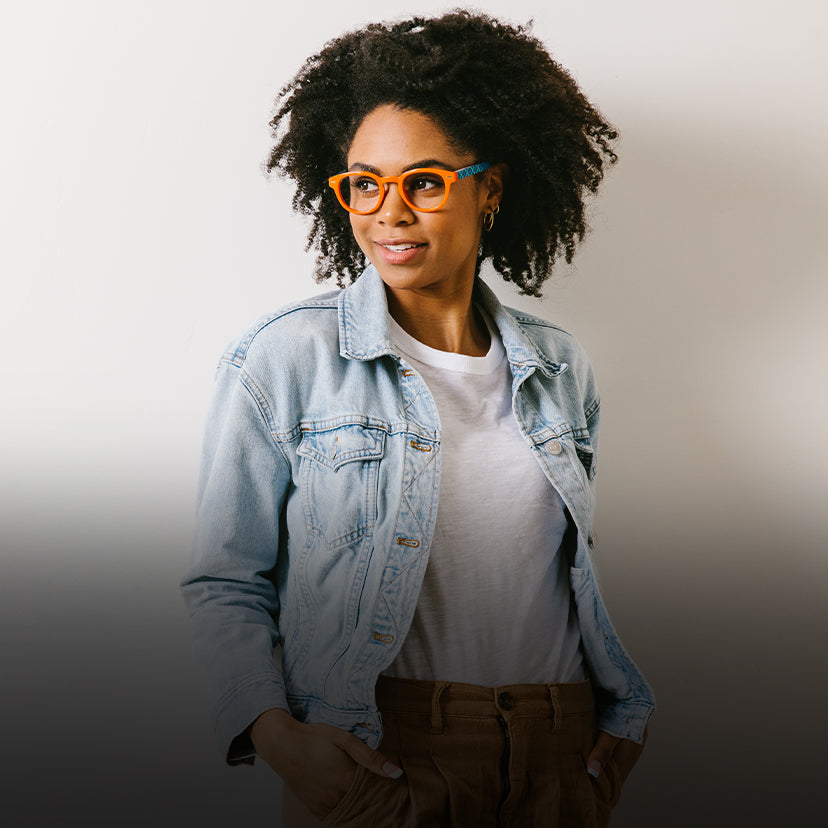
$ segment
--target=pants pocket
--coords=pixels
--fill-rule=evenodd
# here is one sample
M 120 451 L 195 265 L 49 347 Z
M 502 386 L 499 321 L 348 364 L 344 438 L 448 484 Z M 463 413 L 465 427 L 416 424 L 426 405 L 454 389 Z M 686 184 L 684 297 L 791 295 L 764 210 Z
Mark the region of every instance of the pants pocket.
M 365 766 L 361 765 L 357 765 L 356 773 L 351 784 L 340 801 L 330 813 L 325 818 L 322 823 L 323 826 L 337 826 L 347 819 L 360 799 L 360 793 L 369 772 Z
M 623 785 L 642 753 L 647 734 L 645 729 L 643 744 L 639 744 L 631 740 L 621 740 L 617 745 L 612 757 L 603 768 L 597 779 L 590 776 L 599 806 L 599 812 L 603 812 L 608 821 L 610 811 L 616 806 L 621 796 Z
M 606 817 L 618 802 L 621 794 L 622 780 L 614 760 L 610 760 L 603 768 L 598 778 L 590 777 L 599 808 L 599 812 L 606 813 Z
M 612 762 L 615 766 L 619 788 L 624 783 L 643 752 L 646 741 L 647 733 L 645 728 L 644 735 L 644 741 L 640 744 L 630 740 L 622 740 L 617 746 L 613 756 Z

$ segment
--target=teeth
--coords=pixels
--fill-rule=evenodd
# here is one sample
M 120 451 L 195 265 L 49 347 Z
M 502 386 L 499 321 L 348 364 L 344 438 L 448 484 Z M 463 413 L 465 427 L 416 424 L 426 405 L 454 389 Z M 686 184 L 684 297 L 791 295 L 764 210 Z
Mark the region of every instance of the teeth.
M 401 252 L 419 246 L 415 244 L 401 244 L 397 245 L 385 245 L 386 248 L 392 251 L 397 252 Z

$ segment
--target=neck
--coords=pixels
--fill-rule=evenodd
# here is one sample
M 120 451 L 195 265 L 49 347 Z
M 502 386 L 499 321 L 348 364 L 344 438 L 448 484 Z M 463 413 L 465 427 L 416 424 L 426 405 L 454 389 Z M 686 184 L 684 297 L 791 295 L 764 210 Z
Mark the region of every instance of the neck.
M 472 304 L 472 283 L 453 294 L 436 297 L 415 291 L 400 291 L 386 288 L 389 312 L 396 322 L 410 335 L 422 343 L 437 350 L 473 356 L 485 356 L 490 346 L 490 336 L 484 321 Z

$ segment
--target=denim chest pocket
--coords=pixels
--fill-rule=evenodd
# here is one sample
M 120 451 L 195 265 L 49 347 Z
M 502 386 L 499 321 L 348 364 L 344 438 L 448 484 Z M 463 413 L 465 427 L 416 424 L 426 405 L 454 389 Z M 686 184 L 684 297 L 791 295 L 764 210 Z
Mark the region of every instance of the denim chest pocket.
M 379 465 L 385 451 L 385 432 L 380 429 L 351 424 L 327 430 L 305 430 L 296 452 L 301 458 L 299 474 L 304 511 L 309 531 L 323 538 L 329 549 L 351 543 L 370 531 L 376 521 Z

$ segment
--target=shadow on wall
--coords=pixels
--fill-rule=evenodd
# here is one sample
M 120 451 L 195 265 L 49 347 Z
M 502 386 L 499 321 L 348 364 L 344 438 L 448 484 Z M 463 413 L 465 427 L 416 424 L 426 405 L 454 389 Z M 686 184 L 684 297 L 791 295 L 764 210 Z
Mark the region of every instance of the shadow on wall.
M 604 435 L 614 454 L 634 455 L 647 464 L 636 484 L 656 497 L 674 524 L 676 507 L 686 518 L 702 507 L 709 521 L 731 524 L 734 517 L 753 518 L 754 527 L 779 524 L 777 510 L 790 508 L 789 521 L 828 530 L 823 504 L 828 464 L 828 376 L 824 367 L 828 341 L 824 320 L 828 304 L 828 234 L 828 170 L 820 178 L 809 162 L 769 133 L 748 141 L 710 142 L 691 130 L 676 135 L 638 124 L 625 129 L 619 166 L 609 174 L 593 232 L 579 255 L 577 274 L 563 286 L 572 292 L 573 326 L 585 340 L 597 369 L 605 405 Z M 671 471 L 655 486 L 650 476 L 666 466 Z M 604 478 L 620 469 L 603 456 Z

